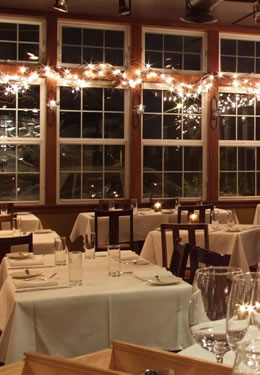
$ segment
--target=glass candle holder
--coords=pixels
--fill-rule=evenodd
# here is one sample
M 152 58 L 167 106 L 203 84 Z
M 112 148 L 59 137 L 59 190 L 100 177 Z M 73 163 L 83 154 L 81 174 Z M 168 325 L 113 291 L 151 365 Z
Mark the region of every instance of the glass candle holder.
M 157 212 L 161 211 L 161 203 L 160 202 L 156 202 L 154 205 L 154 211 Z

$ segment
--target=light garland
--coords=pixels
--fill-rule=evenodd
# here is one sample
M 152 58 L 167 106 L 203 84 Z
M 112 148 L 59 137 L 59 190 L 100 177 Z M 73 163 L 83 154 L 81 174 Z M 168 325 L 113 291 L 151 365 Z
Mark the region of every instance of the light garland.
M 169 74 L 160 73 L 159 71 L 153 70 L 148 63 L 143 70 L 133 66 L 123 71 L 108 64 L 100 63 L 102 64 L 89 64 L 81 66 L 75 74 L 75 69 L 61 68 L 60 67 L 54 68 L 46 66 L 21 67 L 19 73 L 12 75 L 0 73 L 1 89 L 1 94 L 8 96 L 18 93 L 24 94 L 39 78 L 50 78 L 56 80 L 58 84 L 71 87 L 74 92 L 78 92 L 81 88 L 88 87 L 90 81 L 101 80 L 111 81 L 111 86 L 134 89 L 139 87 L 146 82 L 161 83 L 167 87 L 170 96 L 180 97 L 184 101 L 190 98 L 196 98 L 202 93 L 207 92 L 212 89 L 216 80 L 220 80 L 230 87 L 234 93 L 243 92 L 250 95 L 252 101 L 252 97 L 256 98 L 260 101 L 260 80 L 249 76 L 234 74 L 224 74 L 220 72 L 215 74 L 205 74 L 192 83 L 186 83 L 180 80 L 177 75 L 174 77 Z M 247 100 L 244 97 L 241 101 L 241 105 L 245 105 Z M 49 105 L 54 106 L 55 102 Z

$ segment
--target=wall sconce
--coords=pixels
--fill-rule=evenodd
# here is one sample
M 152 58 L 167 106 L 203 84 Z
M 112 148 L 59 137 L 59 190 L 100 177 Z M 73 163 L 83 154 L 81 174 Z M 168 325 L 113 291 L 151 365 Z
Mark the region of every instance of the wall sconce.
M 142 104 L 140 104 L 135 107 L 136 113 L 140 116 L 142 116 L 143 115 L 145 110 L 145 106 Z
M 218 122 L 221 115 L 221 111 L 218 107 L 218 102 L 216 96 L 214 95 L 211 100 L 211 112 L 210 125 L 212 129 L 216 129 L 217 125 L 218 127 Z
M 56 118 L 56 114 L 59 103 L 55 100 L 53 99 L 52 99 L 48 101 L 47 106 L 47 113 L 48 125 L 51 126 L 55 123 Z
M 119 0 L 119 15 L 122 16 L 127 16 L 131 15 L 131 0 Z

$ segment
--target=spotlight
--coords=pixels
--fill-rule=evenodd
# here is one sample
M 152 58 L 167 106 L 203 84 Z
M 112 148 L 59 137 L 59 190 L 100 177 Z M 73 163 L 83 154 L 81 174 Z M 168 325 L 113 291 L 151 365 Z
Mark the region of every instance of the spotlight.
M 67 0 L 56 0 L 53 6 L 53 8 L 59 11 L 67 13 L 69 9 L 68 8 Z
M 119 15 L 122 16 L 127 16 L 131 15 L 131 0 L 119 0 Z

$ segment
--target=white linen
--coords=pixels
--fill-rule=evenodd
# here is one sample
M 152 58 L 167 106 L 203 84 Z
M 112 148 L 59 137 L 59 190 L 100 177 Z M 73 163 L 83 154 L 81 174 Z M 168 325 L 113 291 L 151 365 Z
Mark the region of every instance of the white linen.
M 17 218 L 21 219 L 21 230 L 24 231 L 33 231 L 36 229 L 41 229 L 42 227 L 42 225 L 40 219 L 35 215 L 31 213 L 24 215 L 17 213 Z M 10 228 L 10 224 L 8 223 L 2 223 L 3 230 L 4 229 L 8 229 Z
M 36 258 L 34 259 L 28 259 L 22 260 L 24 259 L 18 260 L 14 260 L 8 259 L 8 261 L 11 267 L 24 267 L 35 266 L 44 265 L 44 263 L 43 259 L 40 259 Z
M 133 274 L 123 274 L 119 277 L 109 277 L 107 273 L 107 258 L 102 256 L 88 261 L 83 255 L 83 286 L 58 289 L 53 289 L 15 293 L 14 285 L 10 277 L 6 278 L 0 291 L 0 305 L 4 306 L 0 316 L 0 327 L 3 331 L 0 340 L 0 361 L 8 363 L 23 359 L 25 351 L 36 351 L 70 358 L 74 356 L 103 349 L 111 346 L 111 341 L 115 339 L 163 349 L 178 350 L 191 345 L 192 341 L 189 331 L 186 314 L 192 286 L 182 281 L 177 285 L 157 287 L 135 278 Z M 160 267 L 153 265 L 146 265 L 122 264 L 122 272 L 135 272 L 142 269 L 149 269 L 157 273 Z M 56 267 L 57 275 L 54 279 L 59 281 L 59 285 L 68 279 L 68 267 Z M 6 259 L 1 263 L 0 276 L 8 266 Z M 46 255 L 48 259 L 54 255 Z
M 255 225 L 260 225 L 260 204 L 257 204 L 256 206 L 254 218 L 253 223 Z
M 231 254 L 230 265 L 241 267 L 244 272 L 249 271 L 249 266 L 256 264 L 260 261 L 260 226 L 244 225 L 240 224 L 241 231 L 237 232 L 229 232 L 225 231 L 225 226 L 221 225 L 221 230 L 217 231 L 213 231 L 211 225 L 209 225 L 209 248 L 214 251 L 224 254 Z M 155 264 L 162 265 L 161 231 L 153 231 L 148 234 L 141 252 L 141 256 Z M 198 246 L 205 247 L 204 240 L 202 231 L 196 234 L 196 243 Z M 170 235 L 166 235 L 167 241 L 168 259 L 171 259 L 172 251 L 172 243 Z M 181 237 L 183 242 L 188 242 L 187 233 L 186 231 L 181 232 Z
M 34 280 L 28 281 L 24 281 L 18 280 L 20 281 L 15 280 L 14 283 L 15 287 L 19 289 L 25 289 L 30 288 L 32 291 L 33 289 L 34 288 L 44 288 L 52 286 L 56 286 L 59 284 L 58 281 L 52 280 L 42 280 L 36 279 Z

